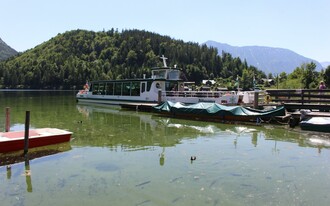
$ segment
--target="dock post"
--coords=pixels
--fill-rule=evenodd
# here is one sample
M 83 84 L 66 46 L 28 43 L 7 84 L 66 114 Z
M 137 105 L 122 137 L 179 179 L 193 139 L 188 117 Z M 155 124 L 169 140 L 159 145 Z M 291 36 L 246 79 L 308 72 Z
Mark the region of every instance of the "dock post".
M 6 117 L 5 128 L 5 132 L 9 132 L 10 128 L 10 108 L 8 107 L 7 106 L 5 110 L 7 111 L 5 113 Z
M 253 104 L 254 109 L 257 109 L 258 107 L 259 93 L 260 92 L 256 91 L 254 93 L 254 106 Z
M 24 145 L 24 154 L 25 156 L 28 152 L 29 144 L 29 133 L 30 117 L 30 111 L 26 111 L 25 126 L 25 130 Z
M 158 104 L 161 104 L 162 100 L 161 97 L 162 91 L 160 88 L 158 91 Z

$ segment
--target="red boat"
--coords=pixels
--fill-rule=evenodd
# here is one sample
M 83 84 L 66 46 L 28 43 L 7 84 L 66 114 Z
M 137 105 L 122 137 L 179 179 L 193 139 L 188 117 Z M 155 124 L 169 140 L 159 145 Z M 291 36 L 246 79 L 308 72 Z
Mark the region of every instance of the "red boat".
M 38 129 L 33 129 L 29 130 L 29 148 L 44 146 L 54 144 L 71 141 L 70 140 L 72 134 L 73 133 L 68 131 L 55 128 L 42 128 Z M 13 151 L 23 150 L 24 148 L 24 143 L 25 131 L 14 131 L 10 132 L 6 132 L 0 133 L 0 153 L 12 152 Z

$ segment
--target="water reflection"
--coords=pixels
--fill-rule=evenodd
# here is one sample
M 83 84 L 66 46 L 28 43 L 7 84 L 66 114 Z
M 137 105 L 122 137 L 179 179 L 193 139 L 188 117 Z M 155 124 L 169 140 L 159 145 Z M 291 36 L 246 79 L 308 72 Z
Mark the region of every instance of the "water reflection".
M 14 164 L 7 173 L 6 166 L 0 166 L 0 178 L 3 180 L 0 185 L 0 197 L 2 205 L 107 205 L 111 199 L 111 205 L 266 205 L 328 205 L 329 201 L 328 191 L 330 187 L 329 160 L 330 151 L 326 141 L 317 141 L 323 136 L 317 133 L 309 133 L 288 129 L 283 126 L 264 124 L 258 125 L 226 124 L 165 118 L 148 113 L 121 110 L 120 108 L 89 105 L 76 105 L 74 94 L 65 96 L 16 99 L 13 94 L 12 100 L 0 100 L 0 105 L 5 106 L 4 101 L 9 102 L 13 112 L 12 123 L 23 122 L 27 103 L 33 110 L 32 122 L 36 128 L 49 127 L 64 128 L 73 132 L 70 151 L 30 160 L 29 167 L 25 168 L 25 162 Z M 190 157 L 197 157 L 192 163 Z M 30 178 L 24 175 L 30 171 Z M 318 154 L 319 147 L 323 151 Z
M 321 153 L 322 149 L 329 149 L 330 147 L 330 141 L 329 137 L 321 137 L 317 136 L 313 136 L 311 137 L 306 139 L 306 145 L 308 145 L 310 147 L 316 147 L 318 149 L 318 153 Z
M 217 123 L 202 122 L 168 118 L 155 116 L 150 113 L 137 112 L 133 111 L 122 110 L 118 107 L 94 105 L 82 105 L 78 104 L 77 109 L 82 115 L 83 113 L 84 120 L 78 120 L 78 125 L 82 127 L 78 130 L 84 130 L 85 134 L 82 135 L 82 139 L 76 141 L 83 144 L 90 143 L 90 146 L 103 146 L 108 144 L 110 147 L 120 145 L 128 147 L 133 150 L 135 147 L 148 146 L 162 146 L 166 147 L 173 146 L 180 143 L 181 140 L 186 139 L 191 139 L 206 135 L 211 135 L 219 133 L 243 135 L 244 134 L 258 132 L 257 128 L 235 125 L 225 125 Z M 91 139 L 98 140 L 91 142 Z M 120 133 L 120 136 L 116 135 Z
M 29 155 L 28 153 L 25 157 L 25 172 L 24 174 L 26 178 L 27 192 L 32 192 L 32 182 L 31 171 L 30 164 Z
M 151 113 L 147 113 L 123 110 L 119 107 L 113 106 L 90 105 L 78 104 L 77 109 L 83 116 L 79 130 L 84 132 L 84 134 L 79 135 L 80 139 L 76 139 L 75 143 L 79 145 L 83 145 L 108 147 L 114 151 L 119 145 L 122 150 L 129 151 L 133 151 L 149 149 L 153 146 L 167 147 L 171 147 L 181 143 L 184 139 L 193 139 L 202 136 L 219 136 L 234 135 L 235 137 L 233 144 L 236 149 L 239 144 L 239 138 L 251 138 L 251 143 L 254 147 L 258 147 L 258 140 L 274 141 L 274 147 L 271 151 L 275 154 L 279 154 L 280 150 L 277 145 L 279 141 L 296 143 L 301 147 L 315 147 L 319 151 L 323 148 L 329 148 L 330 142 L 318 134 L 310 138 L 310 133 L 306 132 L 285 129 L 285 126 L 268 124 L 262 125 L 226 124 L 208 122 L 192 121 L 180 119 L 160 117 Z M 165 152 L 160 153 L 160 165 L 164 164 L 165 158 Z
M 0 170 L 1 166 L 5 166 L 6 177 L 8 181 L 8 183 L 18 181 L 19 177 L 24 177 L 25 181 L 26 192 L 31 193 L 33 192 L 33 183 L 32 179 L 33 173 L 32 165 L 29 163 L 33 160 L 34 164 L 41 163 L 50 161 L 53 159 L 58 159 L 61 153 L 71 150 L 70 142 L 64 143 L 42 147 L 34 148 L 30 149 L 28 155 L 23 155 L 23 151 L 20 151 L 8 153 L 0 153 Z M 23 183 L 22 185 L 18 185 L 13 189 L 17 192 L 23 189 Z M 17 196 L 17 200 L 23 201 L 25 199 Z
M 33 174 L 30 162 L 31 160 L 39 162 L 45 161 L 40 158 L 46 158 L 48 160 L 56 158 L 56 155 L 66 151 L 72 150 L 69 143 L 63 143 L 61 144 L 48 146 L 46 147 L 32 148 L 27 155 L 23 155 L 22 151 L 17 152 L 5 153 L 0 154 L 0 166 L 6 166 L 6 176 L 9 183 L 13 177 L 13 181 L 16 181 L 19 176 L 25 176 L 26 192 L 31 193 L 33 192 L 32 175 Z
M 31 192 L 33 191 L 32 186 L 32 180 L 30 164 L 29 155 L 26 155 L 24 158 L 24 173 L 21 175 L 25 176 L 26 186 L 26 190 L 27 192 Z M 11 165 L 7 165 L 6 167 L 7 179 L 10 180 L 12 176 L 12 167 Z
M 163 166 L 165 163 L 165 147 L 162 148 L 162 153 L 158 156 L 160 156 L 159 162 L 160 166 Z
M 28 154 L 28 159 L 31 160 L 52 155 L 71 150 L 71 146 L 69 141 L 64 143 L 59 144 L 44 146 L 42 147 L 30 148 Z M 23 154 L 23 150 L 14 152 L 6 153 L 0 153 L 0 166 L 10 165 L 19 163 L 24 162 L 26 162 L 26 158 Z

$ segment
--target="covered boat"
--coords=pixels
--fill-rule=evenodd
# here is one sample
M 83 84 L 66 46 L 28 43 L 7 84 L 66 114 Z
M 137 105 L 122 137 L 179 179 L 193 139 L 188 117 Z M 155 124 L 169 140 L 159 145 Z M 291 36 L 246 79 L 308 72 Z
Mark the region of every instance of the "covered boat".
M 191 119 L 199 119 L 215 121 L 219 120 L 222 121 L 256 121 L 269 120 L 274 117 L 279 116 L 284 116 L 286 112 L 284 106 L 269 110 L 258 110 L 250 108 L 239 106 L 227 106 L 215 103 L 202 102 L 188 105 L 178 102 L 167 101 L 163 103 L 153 107 L 154 111 L 160 113 L 177 117 L 181 117 Z
M 300 124 L 301 129 L 306 130 L 314 131 L 325 132 L 330 132 L 330 117 L 312 117 L 306 120 L 301 121 Z
M 42 128 L 38 129 L 33 129 L 29 130 L 29 148 L 37 147 L 55 144 L 71 141 L 70 140 L 72 134 L 73 133 L 68 131 L 55 128 Z M 22 150 L 24 149 L 24 145 L 25 131 L 14 131 L 10 132 L 6 132 L 0 133 L 0 153 L 3 153 L 15 151 Z

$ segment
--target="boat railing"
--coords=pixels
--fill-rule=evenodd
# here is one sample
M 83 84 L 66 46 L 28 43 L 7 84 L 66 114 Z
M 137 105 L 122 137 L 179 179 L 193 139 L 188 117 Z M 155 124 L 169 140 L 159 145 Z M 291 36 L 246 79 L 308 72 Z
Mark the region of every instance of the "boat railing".
M 167 92 L 163 92 L 163 96 L 172 97 L 193 97 L 210 98 L 218 98 L 227 95 L 236 95 L 236 92 L 222 91 L 165 91 Z
M 87 94 L 88 92 L 88 90 L 79 90 L 79 92 L 77 93 L 82 94 Z

